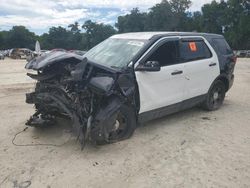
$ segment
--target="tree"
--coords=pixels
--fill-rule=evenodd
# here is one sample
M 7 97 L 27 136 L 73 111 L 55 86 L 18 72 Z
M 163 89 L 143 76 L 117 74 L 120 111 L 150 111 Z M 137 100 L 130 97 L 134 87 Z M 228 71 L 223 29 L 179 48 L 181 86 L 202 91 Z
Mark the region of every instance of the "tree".
M 229 41 L 232 46 L 236 49 L 250 49 L 250 2 L 245 0 L 228 0 L 227 3 L 227 12 L 225 13 L 227 16 L 227 22 L 225 35 L 226 37 Z
M 192 23 L 191 21 L 192 27 L 192 31 L 201 32 L 202 30 L 202 19 L 203 21 L 202 13 L 198 11 L 194 12 L 193 11 L 192 19 Z
M 90 20 L 87 20 L 82 26 L 82 28 L 86 31 L 87 41 L 87 48 L 89 49 L 99 43 L 106 39 L 112 35 L 113 35 L 117 32 L 116 31 L 111 25 L 99 24 Z
M 70 31 L 75 34 L 78 33 L 80 33 L 79 24 L 78 22 L 73 23 L 75 24 L 71 24 L 67 27 L 70 28 Z
M 222 34 L 224 35 L 234 49 L 249 49 L 250 47 L 250 2 L 246 0 L 233 0 L 223 1 L 219 2 L 213 1 L 209 4 L 205 4 L 202 8 L 201 29 L 202 31 L 207 32 Z
M 161 31 L 170 31 L 175 29 L 177 25 L 178 24 L 173 12 L 170 4 L 167 0 L 163 0 L 161 3 L 157 4 L 151 8 L 148 14 L 146 24 L 146 30 Z
M 214 0 L 210 3 L 212 4 L 206 4 L 202 7 L 203 19 L 202 23 L 203 31 L 211 33 L 216 33 L 221 34 L 224 32 L 224 28 L 227 24 L 226 23 L 225 11 L 226 13 L 227 5 L 223 0 L 219 3 L 218 3 Z
M 191 5 L 191 1 L 189 0 L 172 0 L 168 3 L 170 3 L 171 8 L 174 13 L 181 14 L 185 13 L 190 6 Z
M 72 49 L 86 49 L 87 47 L 83 42 L 84 40 L 83 39 L 84 35 L 80 33 L 81 30 L 79 28 L 80 26 L 78 22 L 73 23 L 75 24 L 71 24 L 67 27 L 69 27 L 71 32 L 70 34 L 69 41 L 71 45 L 70 45 Z
M 4 32 L 0 32 L 0 50 L 3 49 L 5 49 L 5 44 L 6 46 L 5 38 L 7 37 L 4 36 Z
M 131 10 L 130 14 L 128 14 L 124 16 L 120 16 L 118 17 L 118 21 L 115 26 L 118 28 L 118 32 L 120 33 L 127 32 L 133 32 L 144 31 L 145 23 L 147 14 L 145 13 L 141 13 L 138 8 L 135 8 Z
M 191 31 L 194 29 L 190 30 L 189 25 L 190 19 L 192 15 L 187 12 L 187 11 L 191 4 L 191 1 L 189 0 L 172 0 L 169 2 L 171 7 L 171 11 L 173 12 L 175 20 L 176 20 L 177 24 L 177 25 L 174 29 L 174 30 L 181 31 Z
M 186 11 L 189 7 L 191 3 L 190 0 L 170 0 L 172 1 L 163 0 L 162 2 L 157 4 L 150 9 L 149 13 L 141 13 L 138 8 L 132 9 L 130 13 L 124 16 L 119 16 L 116 25 L 120 33 L 125 32 L 150 31 L 162 31 L 181 30 L 185 30 L 184 26 L 187 21 L 187 16 Z
M 41 48 L 49 49 L 58 48 L 71 49 L 70 42 L 69 44 L 70 31 L 68 31 L 64 28 L 60 26 L 58 27 L 54 27 L 50 28 L 48 33 L 42 35 L 41 38 Z
M 31 32 L 23 26 L 14 26 L 7 34 L 5 37 L 5 48 L 27 48 L 34 49 L 37 36 L 36 38 L 36 35 L 32 32 Z
M 150 8 L 148 12 L 142 12 L 137 8 L 132 9 L 130 13 L 123 16 L 119 16 L 116 24 L 115 25 L 119 33 L 127 32 L 150 31 L 191 31 L 217 33 L 224 35 L 231 46 L 235 49 L 250 49 L 250 0 L 222 0 L 219 2 L 214 0 L 210 3 L 203 5 L 202 11 L 190 12 L 187 11 L 191 3 L 190 0 L 162 0 L 162 2 L 157 4 Z M 61 27 L 54 27 L 50 28 L 48 33 L 46 33 L 41 36 L 37 36 L 23 26 L 15 26 L 9 31 L 0 31 L 0 49 L 4 49 L 20 47 L 24 47 L 33 49 L 36 40 L 39 39 L 42 48 L 45 49 L 61 48 L 70 49 L 82 49 L 87 50 L 117 32 L 112 26 L 94 22 L 88 20 L 81 26 L 84 30 L 82 33 L 79 27 L 79 23 L 75 22 L 69 25 L 68 29 Z

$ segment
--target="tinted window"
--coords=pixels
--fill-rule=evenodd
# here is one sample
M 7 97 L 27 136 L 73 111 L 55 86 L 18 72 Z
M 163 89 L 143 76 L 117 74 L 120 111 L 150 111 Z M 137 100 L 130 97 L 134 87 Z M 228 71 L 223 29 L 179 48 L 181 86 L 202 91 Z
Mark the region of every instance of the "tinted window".
M 204 41 L 182 41 L 180 44 L 180 61 L 182 62 L 186 62 L 190 61 L 203 59 L 210 58 L 212 55 L 209 49 L 205 43 Z
M 177 59 L 178 47 L 177 49 L 178 44 L 178 41 L 168 41 L 156 49 L 156 51 L 149 57 L 147 61 L 157 61 L 159 62 L 161 66 L 165 66 L 174 64 L 178 62 Z
M 213 41 L 213 45 L 216 50 L 217 51 L 221 54 L 223 55 L 227 55 L 233 53 L 230 47 L 226 41 L 224 40 L 226 39 L 220 38 L 216 39 L 211 40 Z

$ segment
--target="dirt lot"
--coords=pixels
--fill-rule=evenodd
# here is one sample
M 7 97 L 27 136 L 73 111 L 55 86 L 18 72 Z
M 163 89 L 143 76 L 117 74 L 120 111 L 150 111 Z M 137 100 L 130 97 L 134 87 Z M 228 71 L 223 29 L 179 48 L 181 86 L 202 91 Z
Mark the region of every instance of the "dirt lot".
M 12 141 L 14 135 L 25 128 L 25 122 L 34 110 L 32 106 L 25 103 L 24 93 L 31 90 L 34 84 L 25 74 L 25 61 L 4 60 L 0 62 L 0 152 L 0 187 L 86 187 L 200 187 L 250 187 L 250 59 L 238 59 L 236 70 L 236 79 L 233 87 L 227 95 L 224 106 L 216 112 L 206 112 L 198 108 L 185 111 L 154 121 L 150 122 L 136 130 L 134 136 L 130 139 L 119 143 L 98 147 L 88 145 L 82 152 L 80 146 L 70 132 L 70 127 L 64 124 L 40 130 L 29 128 L 17 136 L 15 143 L 24 145 L 37 143 L 61 145 L 62 146 L 13 146 Z

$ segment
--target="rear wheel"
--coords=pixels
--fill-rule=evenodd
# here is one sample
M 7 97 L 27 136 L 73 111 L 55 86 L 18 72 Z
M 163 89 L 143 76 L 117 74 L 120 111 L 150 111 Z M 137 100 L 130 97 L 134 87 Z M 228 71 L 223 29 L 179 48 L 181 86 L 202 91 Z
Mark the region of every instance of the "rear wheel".
M 206 99 L 203 104 L 204 109 L 211 111 L 219 109 L 223 103 L 225 96 L 226 88 L 225 90 L 225 85 L 221 80 L 217 80 L 213 85 L 211 89 L 209 91 L 207 95 Z
M 133 133 L 136 127 L 136 120 L 134 110 L 132 107 L 128 107 L 127 105 L 122 105 L 116 117 L 115 122 L 113 122 L 113 128 L 114 129 L 110 130 L 108 140 L 98 141 L 97 140 L 97 144 L 101 145 L 105 144 L 114 143 L 123 140 L 127 139 L 132 136 Z

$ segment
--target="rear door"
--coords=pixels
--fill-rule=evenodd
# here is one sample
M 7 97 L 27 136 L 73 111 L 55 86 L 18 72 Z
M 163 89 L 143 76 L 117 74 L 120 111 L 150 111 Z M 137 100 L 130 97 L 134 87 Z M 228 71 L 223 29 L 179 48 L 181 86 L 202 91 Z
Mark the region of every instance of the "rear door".
M 184 63 L 183 71 L 184 73 L 185 82 L 184 87 L 185 85 L 184 92 L 184 100 L 192 98 L 203 95 L 207 93 L 211 85 L 216 78 L 220 72 L 219 68 L 219 64 L 217 56 L 215 52 L 208 42 L 202 37 L 183 37 L 180 41 L 180 62 Z
M 161 66 L 161 70 L 157 72 L 136 71 L 135 73 L 139 89 L 140 99 L 140 113 L 146 112 L 164 107 L 181 102 L 183 98 L 183 90 L 185 82 L 183 75 L 183 64 L 179 64 L 178 59 L 178 46 L 179 38 L 163 39 L 154 46 L 139 60 L 139 64 L 144 63 L 148 61 L 158 61 Z

